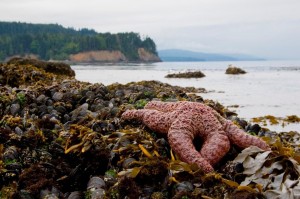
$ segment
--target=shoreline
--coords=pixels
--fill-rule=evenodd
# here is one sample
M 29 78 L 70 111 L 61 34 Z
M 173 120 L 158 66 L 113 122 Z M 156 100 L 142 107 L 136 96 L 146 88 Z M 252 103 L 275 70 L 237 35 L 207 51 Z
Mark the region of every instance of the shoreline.
M 271 177 L 293 176 L 293 179 L 286 178 L 281 181 L 283 185 L 288 180 L 299 180 L 300 172 L 298 160 L 300 161 L 298 142 L 299 133 L 291 132 L 275 134 L 254 124 L 239 118 L 220 103 L 210 100 L 205 100 L 201 97 L 194 94 L 204 91 L 193 87 L 172 86 L 158 81 L 144 81 L 121 84 L 116 83 L 106 86 L 100 83 L 93 84 L 79 81 L 72 77 L 50 73 L 33 66 L 15 65 L 8 66 L 3 63 L 0 67 L 1 98 L 0 117 L 0 150 L 1 154 L 0 165 L 0 189 L 1 196 L 39 198 L 42 193 L 44 198 L 53 194 L 60 198 L 67 198 L 74 194 L 89 196 L 96 194 L 101 198 L 122 198 L 126 196 L 130 198 L 146 197 L 169 198 L 183 197 L 196 198 L 207 196 L 215 198 L 222 197 L 226 194 L 232 197 L 245 196 L 266 196 L 271 193 L 281 194 L 278 186 L 273 186 Z M 163 101 L 179 101 L 186 100 L 204 103 L 215 109 L 224 117 L 231 120 L 249 133 L 263 137 L 272 148 L 272 152 L 256 151 L 252 148 L 246 151 L 233 146 L 225 158 L 215 167 L 217 173 L 205 174 L 199 169 L 173 158 L 167 139 L 163 136 L 151 131 L 139 123 L 122 121 L 119 116 L 127 109 L 138 109 L 143 108 L 145 104 L 154 99 L 159 99 Z M 264 178 L 264 181 L 255 181 L 254 177 L 260 170 L 247 171 L 247 175 L 237 169 L 243 161 L 239 163 L 234 161 L 241 153 L 252 158 L 257 158 L 258 169 L 268 169 L 270 178 Z M 273 170 L 271 165 L 286 165 L 291 165 L 289 169 Z M 245 177 L 253 179 L 252 184 L 245 184 Z M 287 187 L 288 190 L 299 189 L 298 184 L 292 187 Z M 260 188 L 256 188 L 255 184 L 262 184 Z M 246 160 L 243 170 L 247 170 Z M 240 178 L 236 179 L 237 173 L 240 173 Z M 92 190 L 91 185 L 98 185 Z

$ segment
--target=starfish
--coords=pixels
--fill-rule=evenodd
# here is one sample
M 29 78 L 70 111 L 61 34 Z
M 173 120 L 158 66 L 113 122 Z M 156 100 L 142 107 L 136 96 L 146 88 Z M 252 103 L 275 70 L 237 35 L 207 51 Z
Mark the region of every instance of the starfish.
M 237 126 L 231 121 L 224 118 L 216 111 L 210 107 L 198 102 L 189 102 L 185 101 L 179 102 L 170 102 L 150 101 L 143 109 L 135 110 L 126 110 L 122 115 L 122 119 L 126 120 L 130 120 L 134 119 L 140 121 L 155 132 L 167 134 L 169 143 L 173 151 L 178 155 L 181 160 L 190 164 L 195 163 L 206 173 L 214 171 L 213 165 L 214 167 L 230 149 L 231 144 L 234 144 L 242 148 L 246 148 L 253 145 L 265 150 L 270 150 L 270 147 L 260 138 L 248 134 Z M 198 136 L 203 140 L 203 144 L 199 152 L 195 148 L 193 141 L 196 136 Z

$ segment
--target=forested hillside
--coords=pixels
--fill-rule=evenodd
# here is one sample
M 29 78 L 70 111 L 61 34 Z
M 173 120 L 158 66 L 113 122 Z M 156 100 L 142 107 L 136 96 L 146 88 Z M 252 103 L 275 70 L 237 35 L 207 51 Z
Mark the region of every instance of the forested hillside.
M 0 22 L 0 60 L 2 61 L 8 57 L 17 55 L 22 56 L 31 54 L 38 55 L 39 58 L 45 60 L 67 60 L 71 54 L 74 54 L 82 52 L 106 50 L 111 51 L 119 51 L 125 55 L 128 61 L 138 61 L 139 59 L 138 49 L 143 48 L 151 54 L 157 55 L 156 46 L 153 40 L 148 37 L 142 39 L 138 33 L 120 33 L 116 34 L 106 33 L 97 33 L 96 31 L 84 28 L 85 29 L 76 30 L 72 28 L 65 28 L 57 24 L 35 24 L 15 22 Z

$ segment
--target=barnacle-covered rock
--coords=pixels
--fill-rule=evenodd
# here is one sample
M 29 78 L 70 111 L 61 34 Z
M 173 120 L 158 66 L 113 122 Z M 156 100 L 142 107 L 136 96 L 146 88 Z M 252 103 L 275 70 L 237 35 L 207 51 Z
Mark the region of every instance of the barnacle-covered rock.
M 205 74 L 203 72 L 199 71 L 187 71 L 187 72 L 171 73 L 165 76 L 165 78 L 200 78 L 205 77 Z
M 52 73 L 60 75 L 64 75 L 72 77 L 76 75 L 75 74 L 74 70 L 71 69 L 70 65 L 66 64 L 62 62 L 48 62 L 40 60 L 35 59 L 31 59 L 18 57 L 14 57 L 7 62 L 8 64 L 21 65 L 31 65 L 42 69 L 48 73 Z

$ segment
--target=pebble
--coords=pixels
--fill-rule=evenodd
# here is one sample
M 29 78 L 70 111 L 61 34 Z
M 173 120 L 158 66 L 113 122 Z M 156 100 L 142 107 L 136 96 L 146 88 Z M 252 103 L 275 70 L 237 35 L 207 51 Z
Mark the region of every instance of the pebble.
M 46 96 L 43 94 L 41 94 L 41 95 L 37 97 L 36 102 L 40 104 L 43 104 L 45 102 Z
M 21 130 L 18 126 L 15 128 L 15 133 L 18 135 L 22 136 L 24 132 L 23 132 L 22 128 Z
M 12 115 L 16 115 L 20 110 L 20 108 L 21 108 L 19 104 L 12 104 L 10 108 L 10 111 Z
M 52 100 L 59 101 L 63 99 L 63 93 L 59 92 L 55 92 L 52 98 L 54 99 Z

